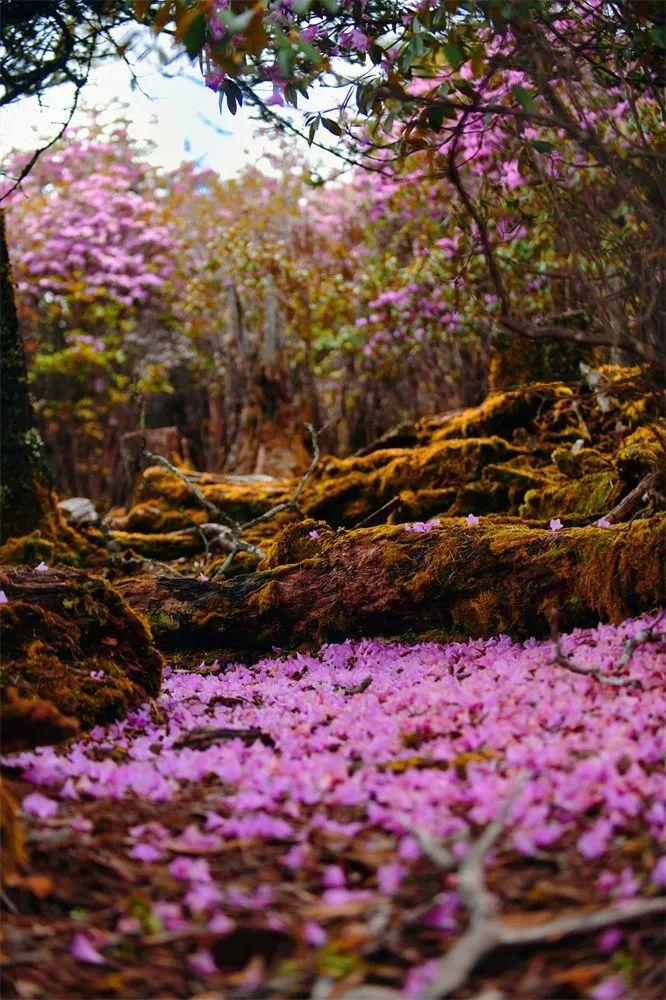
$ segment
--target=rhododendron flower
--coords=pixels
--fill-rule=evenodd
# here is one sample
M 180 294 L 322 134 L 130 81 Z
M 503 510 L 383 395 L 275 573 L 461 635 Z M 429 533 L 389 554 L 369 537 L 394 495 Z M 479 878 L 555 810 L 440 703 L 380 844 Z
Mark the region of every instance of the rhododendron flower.
M 655 885 L 666 887 L 666 856 L 662 856 L 657 862 L 652 872 L 651 880 Z
M 405 524 L 405 531 L 413 533 L 428 533 L 432 528 L 440 525 L 440 519 L 434 518 L 427 522 L 416 522 Z
M 202 572 L 203 573 L 199 573 L 198 578 L 199 582 L 207 582 L 209 581 L 209 577 Z
M 308 533 L 308 537 L 311 539 L 315 540 L 321 538 L 319 533 L 315 528 Z
M 35 567 L 35 572 L 39 572 L 42 573 L 48 571 L 49 567 L 42 561 Z
M 343 869 L 338 865 L 329 865 L 324 871 L 322 879 L 322 884 L 327 888 L 340 888 L 346 886 L 346 879 Z
M 611 523 L 605 516 L 601 516 L 596 522 L 596 526 L 601 528 L 612 527 Z
M 184 898 L 184 902 L 193 913 L 199 913 L 213 910 L 222 902 L 222 893 L 214 884 L 206 882 L 192 883 Z
M 434 979 L 439 967 L 439 960 L 435 958 L 419 966 L 412 968 L 407 975 L 403 989 L 404 994 L 407 1000 L 418 1000 L 426 994 L 430 985 Z
M 264 102 L 266 106 L 284 106 L 285 103 L 283 95 L 280 89 L 275 88 L 271 96 Z
M 281 860 L 284 865 L 292 869 L 299 869 L 305 862 L 307 852 L 307 848 L 302 845 L 294 845 L 283 855 Z
M 469 513 L 466 518 L 466 522 L 468 526 L 477 526 L 479 523 L 479 517 L 473 514 L 474 513 Z
M 303 926 L 303 937 L 307 944 L 313 947 L 321 947 L 327 942 L 327 936 L 326 932 L 320 925 L 313 921 L 306 921 Z
M 599 950 L 605 953 L 609 953 L 615 950 L 623 939 L 623 932 L 617 927 L 609 927 L 600 934 L 598 940 L 598 944 Z
M 162 859 L 163 853 L 153 845 L 141 843 L 133 846 L 130 852 L 130 856 L 135 859 L 150 863 L 157 862 Z
M 70 947 L 70 952 L 74 958 L 81 962 L 98 965 L 105 964 L 105 959 L 93 945 L 89 938 L 81 933 L 76 933 L 73 938 Z
M 214 975 L 219 972 L 212 954 L 208 949 L 200 949 L 187 956 L 187 961 L 190 967 L 198 974 L 204 976 Z
M 37 792 L 27 795 L 22 801 L 21 807 L 24 812 L 42 819 L 54 817 L 58 811 L 58 803 L 55 801 Z
M 626 989 L 626 984 L 624 979 L 620 976 L 614 976 L 605 979 L 595 987 L 589 995 L 592 1000 L 619 1000 L 625 995 Z
M 378 867 L 377 874 L 377 879 L 379 888 L 382 893 L 391 894 L 395 892 L 399 887 L 407 872 L 403 865 L 396 863 L 387 863 Z
M 612 824 L 606 819 L 601 816 L 596 822 L 592 828 L 581 836 L 578 841 L 578 847 L 581 854 L 587 858 L 593 858 L 601 856 L 605 851 L 607 847 L 609 839 L 613 831 Z
M 549 523 L 551 531 L 555 532 L 559 531 L 562 527 L 562 521 L 558 518 L 554 518 L 556 519 L 551 519 Z
M 5 590 L 0 590 L 0 605 L 8 603 L 8 599 L 4 591 Z
M 195 859 L 184 856 L 178 856 L 171 863 L 169 867 L 169 871 L 174 878 L 183 881 L 210 882 L 211 878 L 210 870 L 207 862 L 202 859 Z
M 372 895 L 368 890 L 354 890 L 342 888 L 329 888 L 322 895 L 322 899 L 327 905 L 334 906 L 343 905 L 350 902 L 367 900 L 371 899 Z
M 234 929 L 235 925 L 234 921 L 225 914 L 221 912 L 214 914 L 208 922 L 208 928 L 213 934 L 224 935 L 229 933 Z

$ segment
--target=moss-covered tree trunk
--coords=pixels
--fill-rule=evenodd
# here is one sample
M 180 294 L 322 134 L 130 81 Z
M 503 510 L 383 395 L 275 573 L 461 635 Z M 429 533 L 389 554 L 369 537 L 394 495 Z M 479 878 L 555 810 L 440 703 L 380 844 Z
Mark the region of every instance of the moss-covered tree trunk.
M 4 212 L 0 211 L 0 405 L 2 428 L 2 443 L 0 457 L 0 541 L 29 534 L 40 526 L 48 515 L 53 513 L 55 504 L 51 478 L 45 461 L 43 445 L 37 430 L 34 411 L 29 397 L 27 369 L 24 348 L 19 328 L 10 269 L 5 227 Z
M 163 648 L 261 651 L 276 646 L 311 644 L 353 636 L 483 637 L 506 632 L 518 637 L 546 634 L 552 607 L 558 610 L 562 629 L 620 620 L 658 606 L 663 602 L 664 517 L 657 517 L 611 528 L 585 527 L 552 531 L 489 519 L 472 528 L 462 519 L 444 519 L 440 527 L 424 533 L 407 532 L 402 525 L 334 532 L 321 523 L 306 519 L 283 529 L 258 571 L 218 582 L 166 577 L 129 580 L 118 586 L 129 606 L 146 616 L 157 644 Z

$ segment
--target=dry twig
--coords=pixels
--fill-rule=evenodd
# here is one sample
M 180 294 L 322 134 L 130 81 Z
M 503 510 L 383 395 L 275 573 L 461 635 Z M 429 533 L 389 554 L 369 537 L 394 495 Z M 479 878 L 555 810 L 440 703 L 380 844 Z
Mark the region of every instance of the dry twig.
M 441 960 L 435 976 L 422 1000 L 438 1000 L 449 996 L 463 985 L 481 959 L 496 948 L 531 944 L 575 934 L 586 934 L 614 925 L 666 912 L 666 897 L 651 899 L 637 899 L 624 905 L 552 919 L 528 927 L 512 925 L 498 915 L 495 901 L 485 885 L 484 868 L 486 857 L 501 835 L 511 806 L 527 778 L 524 774 L 507 800 L 497 819 L 490 824 L 471 848 L 458 868 L 459 892 L 470 918 L 468 928 Z M 446 847 L 420 833 L 419 839 L 426 855 L 445 871 L 452 871 L 452 859 Z
M 550 617 L 552 637 L 555 647 L 554 663 L 574 673 L 584 676 L 592 677 L 603 684 L 615 687 L 622 687 L 642 684 L 640 679 L 616 675 L 605 674 L 595 668 L 587 667 L 577 663 L 565 654 L 562 649 L 557 617 L 557 610 L 553 608 Z M 636 648 L 648 641 L 660 641 L 666 637 L 664 633 L 658 630 L 663 617 L 663 612 L 650 628 L 642 631 L 635 637 L 625 641 L 622 654 L 618 663 L 618 670 L 627 666 Z
M 298 502 L 304 488 L 316 470 L 319 462 L 320 454 L 318 438 L 321 431 L 316 431 L 309 422 L 306 425 L 311 435 L 313 455 L 310 465 L 299 481 L 290 499 L 279 503 L 262 514 L 243 523 L 237 522 L 206 497 L 193 479 L 163 456 L 146 451 L 144 453 L 146 459 L 167 469 L 181 481 L 203 507 L 215 518 L 214 522 L 183 530 L 172 534 L 186 534 L 199 533 L 203 539 L 207 554 L 211 542 L 228 549 L 228 556 L 211 578 L 223 575 L 229 567 L 238 551 L 246 551 L 260 559 L 265 558 L 263 550 L 243 538 L 244 531 L 271 518 L 282 511 L 289 510 L 301 513 Z

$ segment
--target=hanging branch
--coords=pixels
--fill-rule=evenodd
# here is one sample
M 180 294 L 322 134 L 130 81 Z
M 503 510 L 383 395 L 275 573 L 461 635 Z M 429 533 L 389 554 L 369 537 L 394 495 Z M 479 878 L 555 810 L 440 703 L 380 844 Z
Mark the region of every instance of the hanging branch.
M 296 487 L 290 500 L 279 503 L 266 512 L 242 524 L 241 531 L 269 519 L 283 510 L 292 510 L 302 514 L 298 506 L 298 501 L 304 488 L 315 472 L 319 464 L 320 454 L 318 437 L 326 428 L 322 428 L 317 432 L 309 422 L 305 425 L 310 432 L 313 452 L 313 457 L 310 465 Z

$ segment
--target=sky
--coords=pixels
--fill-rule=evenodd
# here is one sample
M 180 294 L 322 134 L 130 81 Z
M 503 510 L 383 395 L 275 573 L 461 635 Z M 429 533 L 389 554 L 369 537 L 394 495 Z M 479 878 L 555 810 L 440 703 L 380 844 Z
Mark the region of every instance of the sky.
M 164 71 L 154 53 L 133 64 L 140 86 L 132 88 L 132 74 L 121 59 L 112 59 L 95 67 L 82 94 L 82 108 L 76 112 L 73 123 L 85 120 L 84 108 L 98 107 L 105 122 L 114 116 L 111 110 L 101 111 L 111 102 L 131 121 L 130 130 L 137 138 L 148 138 L 156 145 L 150 159 L 167 170 L 176 166 L 184 159 L 194 159 L 215 170 L 224 178 L 234 177 L 248 164 L 261 163 L 266 169 L 270 169 L 262 157 L 271 144 L 271 139 L 260 134 L 260 124 L 243 108 L 233 117 L 226 108 L 220 113 L 217 95 L 205 87 L 197 66 L 192 66 L 185 56 Z M 65 118 L 72 99 L 72 87 L 60 86 L 49 89 L 40 104 L 36 97 L 24 98 L 4 110 L 2 128 L 2 152 L 15 148 L 32 150 L 54 135 Z M 309 149 L 306 143 L 298 141 L 299 148 L 315 169 L 339 169 L 341 163 L 333 155 Z M 330 103 L 330 94 L 314 94 L 310 107 L 323 107 L 324 98 Z

